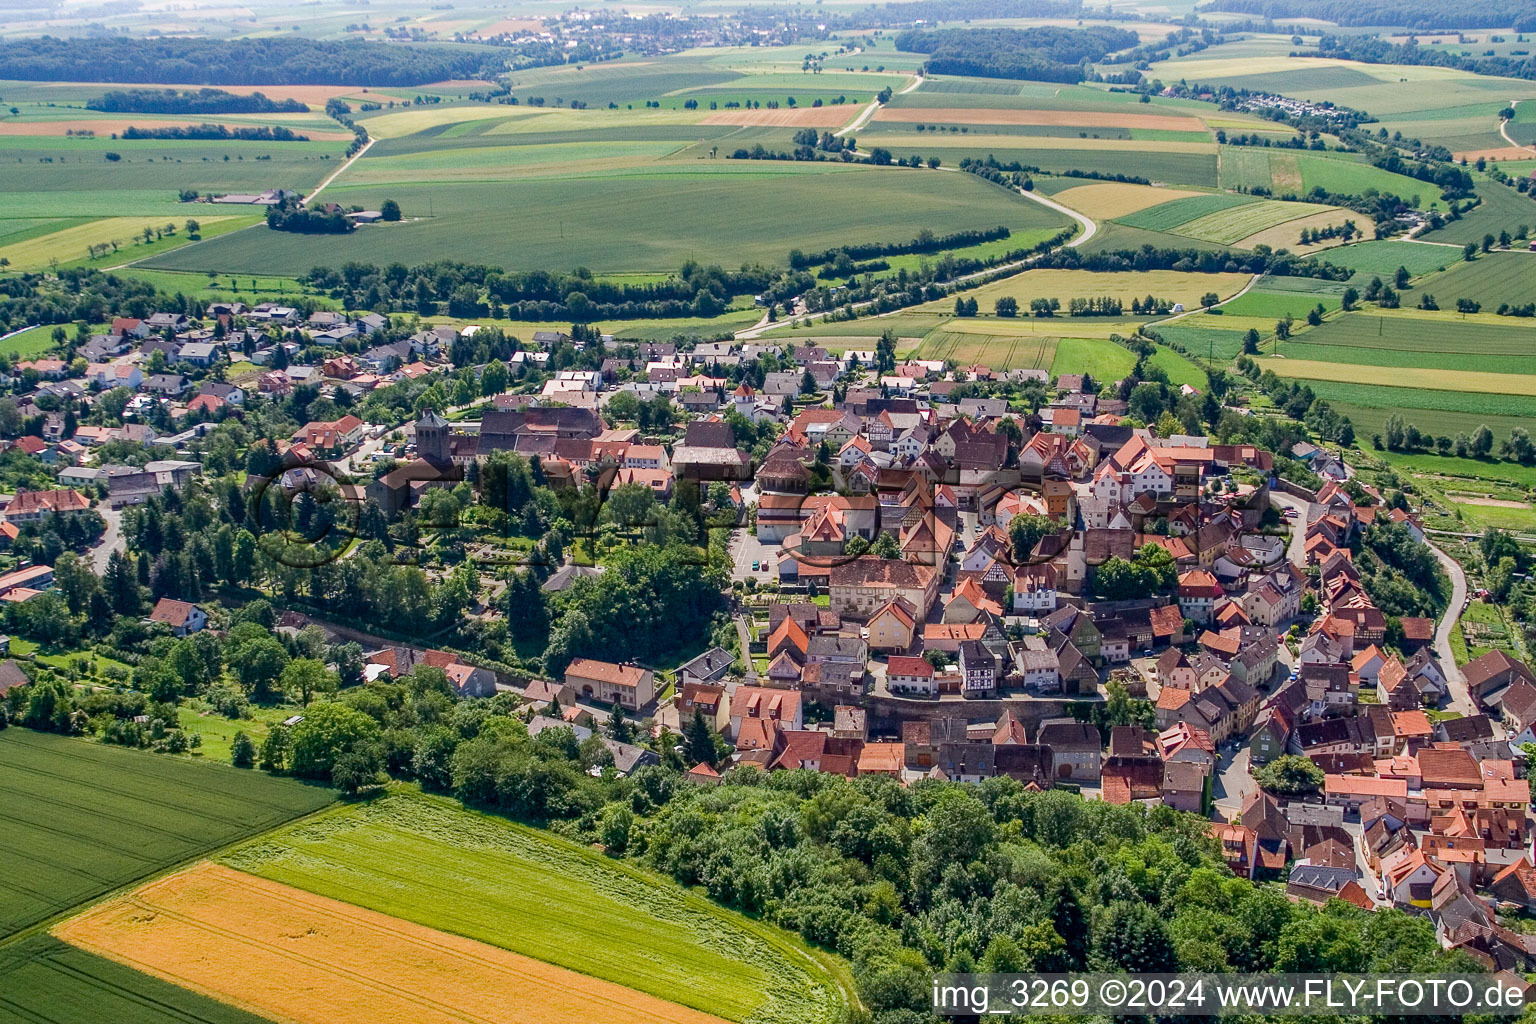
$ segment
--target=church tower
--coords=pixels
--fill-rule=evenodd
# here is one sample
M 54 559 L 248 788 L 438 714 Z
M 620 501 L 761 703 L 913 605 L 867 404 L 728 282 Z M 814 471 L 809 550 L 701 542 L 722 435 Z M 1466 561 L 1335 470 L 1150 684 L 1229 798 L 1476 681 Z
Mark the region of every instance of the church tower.
M 451 461 L 449 440 L 450 424 L 433 410 L 429 408 L 424 410 L 415 424 L 415 438 L 418 457 L 434 462 L 447 463 Z

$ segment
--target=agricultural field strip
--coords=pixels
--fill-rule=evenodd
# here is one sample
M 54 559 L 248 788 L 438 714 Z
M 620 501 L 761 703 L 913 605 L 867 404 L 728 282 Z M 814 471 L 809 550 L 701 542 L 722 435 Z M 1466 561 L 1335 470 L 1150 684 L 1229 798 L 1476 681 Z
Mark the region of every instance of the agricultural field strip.
M 1501 399 L 1507 396 L 1536 396 L 1536 375 L 1523 375 L 1465 370 L 1428 369 L 1399 367 L 1393 377 L 1393 385 L 1435 390 L 1471 392 Z M 1261 365 L 1283 377 L 1345 382 L 1357 382 L 1360 372 L 1356 364 L 1265 357 Z
M 291 804 L 267 801 L 251 794 L 278 781 L 228 770 L 228 779 L 212 777 L 225 769 L 14 729 L 0 745 L 0 770 L 9 779 L 8 798 L 0 814 L 6 823 L 0 848 L 8 856 L 9 872 L 0 887 L 15 898 L 0 899 L 0 938 L 102 893 L 173 864 L 266 829 L 323 806 L 333 798 L 328 791 L 308 791 L 291 783 L 277 783 L 304 799 Z M 107 777 L 136 779 L 154 785 L 157 792 L 181 785 L 180 802 L 171 797 L 160 798 L 99 780 Z M 32 761 L 87 768 L 79 775 L 47 770 L 16 757 L 14 748 L 26 749 Z M 254 817 L 234 818 L 207 805 L 210 800 L 255 811 Z M 221 783 L 204 789 L 189 786 L 188 779 Z M 143 814 L 134 817 L 131 808 L 142 808 Z M 104 837 L 103 821 L 111 828 Z
M 1161 231 L 1174 231 L 1180 226 L 1197 220 L 1207 215 L 1235 207 L 1253 204 L 1261 201 L 1253 197 L 1226 193 L 1211 193 L 1175 199 L 1116 219 L 1123 224 L 1148 230 Z
M 358 1011 L 380 1024 L 474 1020 L 536 1021 L 548 1014 L 561 1021 L 633 1021 L 678 1024 L 711 1024 L 720 1018 L 476 942 L 205 862 L 97 907 L 55 928 L 55 935 L 79 947 L 174 982 L 282 1020 L 312 1022 L 352 1019 Z M 286 984 L 272 984 L 273 972 L 282 972 Z
M 1209 241 L 1229 244 L 1269 228 L 1328 211 L 1318 206 L 1271 201 L 1257 204 L 1249 204 L 1215 212 L 1181 225 L 1176 232 Z

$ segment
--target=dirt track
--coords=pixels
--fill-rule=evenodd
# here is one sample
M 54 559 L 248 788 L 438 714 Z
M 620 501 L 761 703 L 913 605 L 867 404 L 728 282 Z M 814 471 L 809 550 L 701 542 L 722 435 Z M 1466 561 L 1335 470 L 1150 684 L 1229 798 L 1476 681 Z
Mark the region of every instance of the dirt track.
M 641 1024 L 724 1024 L 723 1019 L 500 949 L 322 897 L 206 862 L 98 906 L 53 930 L 61 940 L 274 1021 L 302 1024 L 608 1024 L 619 1020 Z

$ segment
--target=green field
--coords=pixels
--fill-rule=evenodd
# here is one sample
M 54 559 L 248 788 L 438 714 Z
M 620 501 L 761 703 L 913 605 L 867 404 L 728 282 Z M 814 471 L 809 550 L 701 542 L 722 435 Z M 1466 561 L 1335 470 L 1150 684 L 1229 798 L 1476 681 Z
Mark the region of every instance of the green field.
M 8 1024 L 80 1024 L 87 1021 L 133 1024 L 262 1024 L 264 1019 L 40 934 L 0 950 L 0 1020 Z
M 1395 411 L 1425 431 L 1438 435 L 1465 432 L 1470 434 L 1486 423 L 1499 439 L 1508 436 L 1509 430 L 1516 426 L 1529 428 L 1532 415 L 1536 415 L 1536 400 L 1526 396 L 1493 397 L 1473 393 L 1359 383 L 1311 380 L 1303 380 L 1317 395 L 1342 409 L 1359 410 L 1360 416 L 1351 415 L 1359 427 L 1366 424 L 1376 431 Z
M 484 942 L 739 1021 L 793 1024 L 843 1020 L 845 978 L 833 973 L 830 960 L 813 954 L 785 933 L 724 910 L 670 882 L 546 833 L 466 810 L 444 799 L 399 794 L 270 835 L 225 857 L 230 866 L 323 895 Z
M 335 798 L 334 791 L 224 766 L 190 761 L 16 728 L 0 731 L 0 770 L 6 779 L 6 800 L 0 812 L 5 824 L 3 845 L 8 863 L 0 887 L 0 935 L 12 933 L 133 881 L 323 807 Z
M 1181 225 L 1213 213 L 1258 202 L 1254 197 L 1225 193 L 1214 193 L 1209 195 L 1191 196 L 1173 200 L 1118 218 L 1121 224 L 1153 231 L 1172 232 Z
M 597 272 L 674 270 L 690 259 L 736 267 L 753 260 L 782 266 L 790 249 L 818 250 L 851 241 L 907 241 L 926 226 L 939 234 L 1004 225 L 1019 231 L 1067 226 L 1067 218 L 976 178 L 922 170 L 720 160 L 707 167 L 678 166 L 580 178 L 528 178 L 498 182 L 332 187 L 326 197 L 376 208 L 387 198 L 396 198 L 409 218 L 401 224 L 372 226 L 341 236 L 301 236 L 254 228 L 147 261 L 149 268 L 281 274 L 320 264 L 338 265 L 351 260 L 416 263 L 438 258 L 493 264 L 513 269 L 569 269 L 583 265 Z
M 1501 303 L 1520 305 L 1536 301 L 1536 254 L 1517 252 L 1496 252 L 1481 255 L 1472 262 L 1458 261 L 1449 265 L 1445 273 L 1422 282 L 1421 287 L 1435 295 L 1442 308 L 1454 308 L 1456 299 L 1467 298 L 1480 302 L 1484 312 L 1494 312 Z M 1515 321 L 1516 326 L 1521 323 L 1529 325 L 1531 321 Z
M 1216 157 L 1211 153 L 1081 147 L 1077 148 L 1031 147 L 1028 137 L 1021 136 L 1007 145 L 998 145 L 996 137 L 979 141 L 958 133 L 925 137 L 916 133 L 886 131 L 882 129 L 878 134 L 867 129 L 857 134 L 861 149 L 867 145 L 887 148 L 896 156 L 939 156 L 947 167 L 955 165 L 967 157 L 985 159 L 990 155 L 1005 163 L 1015 162 L 1055 174 L 1076 170 L 1088 170 L 1146 178 L 1156 182 L 1214 187 L 1216 183 Z
M 1321 303 L 1328 310 L 1338 310 L 1341 305 L 1341 299 L 1338 295 L 1291 291 L 1265 291 L 1253 290 L 1220 307 L 1222 315 L 1272 318 L 1279 319 L 1289 314 L 1298 320 L 1304 319 L 1307 313 Z
M 1136 356 L 1127 349 L 1106 339 L 1086 339 L 1064 338 L 1059 341 L 1049 372 L 1053 379 L 1063 373 L 1083 373 L 1091 375 L 1095 381 L 1103 383 L 1118 380 L 1130 372 L 1135 366 Z
M 1470 242 L 1481 243 L 1485 236 L 1491 234 L 1496 237 L 1505 229 L 1513 235 L 1521 225 L 1536 226 L 1536 201 L 1510 187 L 1489 180 L 1477 183 L 1475 190 L 1483 202 L 1458 220 L 1448 221 L 1438 230 L 1423 232 L 1424 240 L 1462 245 Z
M 1460 259 L 1460 254 L 1448 247 L 1393 240 L 1363 242 L 1329 250 L 1312 257 L 1318 261 L 1354 270 L 1358 273 L 1388 277 L 1400 266 L 1404 266 L 1416 277 L 1448 266 Z
M 1397 195 L 1405 199 L 1418 195 L 1425 206 L 1438 199 L 1438 190 L 1431 185 L 1360 162 L 1349 154 L 1321 154 L 1285 149 L 1226 146 L 1221 149 L 1220 183 L 1223 188 L 1242 189 L 1266 188 L 1279 197 L 1289 193 L 1300 197 L 1318 186 L 1332 193 L 1359 195 L 1369 189 Z
M 1194 360 L 1219 366 L 1230 362 L 1241 352 L 1244 332 L 1214 325 L 1221 323 L 1221 318 L 1198 314 L 1166 325 L 1154 324 L 1149 327 L 1168 342 L 1182 346 Z

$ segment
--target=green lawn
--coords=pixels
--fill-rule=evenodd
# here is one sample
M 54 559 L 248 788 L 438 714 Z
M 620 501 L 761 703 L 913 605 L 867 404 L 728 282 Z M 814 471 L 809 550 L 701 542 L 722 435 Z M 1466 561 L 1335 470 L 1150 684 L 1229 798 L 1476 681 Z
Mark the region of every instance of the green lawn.
M 843 978 L 835 975 L 829 959 L 811 954 L 788 934 L 722 909 L 668 881 L 549 834 L 463 809 L 446 799 L 398 794 L 262 838 L 224 858 L 233 867 L 367 908 L 468 937 L 735 1020 L 795 1024 L 843 1020 Z
M 7 867 L 0 893 L 0 935 L 11 933 L 131 882 L 325 806 L 336 797 L 331 790 L 251 772 L 12 727 L 0 733 L 0 772 L 6 780 L 3 814 Z
M 56 346 L 52 336 L 54 326 L 44 325 L 23 331 L 0 342 L 0 350 L 15 359 L 33 359 L 52 351 Z

